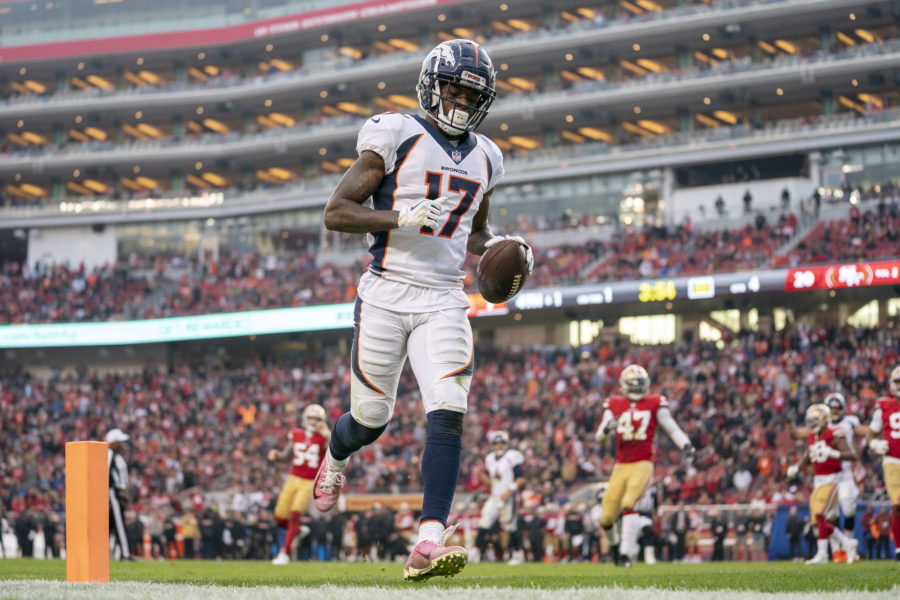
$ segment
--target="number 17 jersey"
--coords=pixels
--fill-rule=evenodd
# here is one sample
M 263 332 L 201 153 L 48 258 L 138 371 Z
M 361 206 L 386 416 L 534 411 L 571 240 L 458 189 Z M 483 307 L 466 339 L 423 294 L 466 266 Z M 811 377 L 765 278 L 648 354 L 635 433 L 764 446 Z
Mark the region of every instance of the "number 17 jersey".
M 357 152 L 371 151 L 381 155 L 385 166 L 385 176 L 371 197 L 376 210 L 397 210 L 414 207 L 425 200 L 448 196 L 435 228 L 401 228 L 371 233 L 369 250 L 373 257 L 368 271 L 382 279 L 428 288 L 462 290 L 465 275 L 463 265 L 466 258 L 468 237 L 472 230 L 473 219 L 486 195 L 503 176 L 502 153 L 496 145 L 484 136 L 472 133 L 464 136 L 456 146 L 423 117 L 391 113 L 386 113 L 370 118 L 362 127 L 358 137 Z
M 616 463 L 629 463 L 641 461 L 652 461 L 654 453 L 654 438 L 658 423 L 657 413 L 660 408 L 668 408 L 668 403 L 664 396 L 653 394 L 649 394 L 635 402 L 623 396 L 611 396 L 607 401 L 604 408 L 610 410 L 617 422 L 616 433 Z

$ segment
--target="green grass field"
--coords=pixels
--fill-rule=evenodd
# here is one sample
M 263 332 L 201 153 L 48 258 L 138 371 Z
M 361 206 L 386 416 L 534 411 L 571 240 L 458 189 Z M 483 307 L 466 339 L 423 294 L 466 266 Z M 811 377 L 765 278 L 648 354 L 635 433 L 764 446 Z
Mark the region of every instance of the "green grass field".
M 719 592 L 714 594 L 683 594 L 684 598 L 726 597 L 730 599 L 740 597 L 727 591 L 780 594 L 791 592 L 812 593 L 797 597 L 822 598 L 871 597 L 847 592 L 885 592 L 884 597 L 900 598 L 900 564 L 894 561 L 862 562 L 852 565 L 824 565 L 810 566 L 794 563 L 726 563 L 637 565 L 627 570 L 603 564 L 529 564 L 513 567 L 502 564 L 471 564 L 459 576 L 449 579 L 435 578 L 425 583 L 413 584 L 402 581 L 402 565 L 397 563 L 332 563 L 296 562 L 284 567 L 276 567 L 264 562 L 234 561 L 215 562 L 193 561 L 162 562 L 146 561 L 133 563 L 112 563 L 110 569 L 111 581 L 144 583 L 145 587 L 125 586 L 111 598 L 157 598 L 222 597 L 221 585 L 230 588 L 228 596 L 238 598 L 275 597 L 284 598 L 284 589 L 309 593 L 315 588 L 344 591 L 346 600 L 371 600 L 377 597 L 405 597 L 414 590 L 419 597 L 426 590 L 439 597 L 476 598 L 468 590 L 484 592 L 486 588 L 516 588 L 515 598 L 523 597 L 518 591 L 548 592 L 538 597 L 613 597 L 608 594 L 651 588 L 653 598 L 665 596 L 661 591 L 700 592 Z M 80 588 L 52 583 L 65 580 L 65 561 L 0 560 L 0 598 L 30 598 L 83 597 L 60 592 Z M 175 584 L 186 586 L 182 594 L 172 585 L 155 588 L 145 584 Z M 87 593 L 86 598 L 99 598 L 108 596 Z M 252 593 L 257 588 L 268 590 L 266 594 Z M 620 597 L 647 597 L 646 591 L 640 594 Z M 134 589 L 138 595 L 123 592 Z M 406 591 L 399 596 L 391 591 Z

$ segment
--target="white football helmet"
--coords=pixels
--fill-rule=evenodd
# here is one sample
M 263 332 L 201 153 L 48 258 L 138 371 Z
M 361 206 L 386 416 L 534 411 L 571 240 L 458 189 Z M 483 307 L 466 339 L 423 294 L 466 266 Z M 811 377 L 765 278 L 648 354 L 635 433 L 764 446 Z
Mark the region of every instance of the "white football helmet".
M 312 433 L 316 432 L 322 423 L 325 423 L 326 419 L 326 413 L 324 408 L 318 404 L 311 404 L 304 409 L 302 415 L 302 424 L 304 429 L 308 432 Z
M 900 399 L 900 366 L 896 366 L 892 371 L 890 376 L 889 387 L 891 394 L 896 398 Z
M 642 366 L 635 364 L 631 364 L 624 368 L 619 379 L 620 391 L 628 398 L 635 403 L 640 400 L 649 393 L 650 383 L 649 373 Z
M 509 436 L 507 432 L 502 430 L 500 431 L 496 431 L 491 433 L 489 437 L 492 446 L 501 443 L 506 447 L 509 443 Z
M 834 423 L 838 423 L 843 419 L 846 406 L 846 402 L 843 395 L 839 393 L 830 393 L 825 397 L 824 402 L 829 408 L 831 413 L 831 421 Z
M 816 434 L 821 433 L 828 425 L 831 419 L 831 412 L 827 405 L 822 403 L 816 403 L 809 406 L 806 412 L 805 419 L 806 427 Z

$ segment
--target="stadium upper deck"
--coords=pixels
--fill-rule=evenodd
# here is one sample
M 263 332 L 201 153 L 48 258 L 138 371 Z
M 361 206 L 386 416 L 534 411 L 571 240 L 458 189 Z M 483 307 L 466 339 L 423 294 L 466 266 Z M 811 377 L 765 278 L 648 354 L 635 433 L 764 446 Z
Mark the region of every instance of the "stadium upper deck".
M 303 184 L 287 191 L 288 203 L 266 203 L 268 211 L 324 202 L 331 180 L 316 185 L 309 180 L 343 170 L 352 159 L 356 132 L 364 116 L 386 109 L 413 110 L 413 88 L 423 49 L 439 39 L 464 35 L 485 40 L 500 69 L 501 96 L 483 130 L 508 152 L 512 184 L 559 177 L 561 160 L 578 165 L 583 173 L 625 173 L 674 165 L 794 154 L 900 137 L 894 113 L 883 109 L 896 105 L 895 71 L 900 65 L 892 3 L 785 0 L 773 2 L 607 3 L 581 7 L 578 2 L 502 4 L 451 2 L 329 26 L 311 26 L 289 34 L 267 33 L 225 44 L 140 48 L 145 35 L 132 38 L 132 51 L 39 59 L 44 45 L 0 48 L 0 55 L 21 57 L 0 67 L 6 99 L 0 107 L 0 124 L 7 154 L 0 168 L 5 203 L 18 204 L 76 196 L 111 199 L 188 195 L 205 190 L 226 190 L 229 200 L 252 188 Z M 695 146 L 709 142 L 706 154 L 685 154 L 685 145 Z M 21 36 L 35 30 L 20 18 Z M 741 137 L 737 152 L 722 151 Z M 820 130 L 797 136 L 798 127 Z M 73 215 L 54 223 L 79 222 Z

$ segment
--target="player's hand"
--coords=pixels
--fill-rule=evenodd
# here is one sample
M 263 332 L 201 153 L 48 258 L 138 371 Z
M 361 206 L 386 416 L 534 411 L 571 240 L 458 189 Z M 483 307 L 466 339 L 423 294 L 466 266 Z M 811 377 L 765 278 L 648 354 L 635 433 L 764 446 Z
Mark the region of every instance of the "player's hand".
M 277 451 L 274 449 L 270 449 L 267 456 L 269 461 L 275 461 L 277 458 Z
M 607 435 L 611 434 L 612 432 L 616 430 L 617 426 L 617 420 L 613 418 L 608 420 L 603 429 L 603 433 Z
M 525 247 L 526 253 L 526 258 L 528 266 L 528 274 L 530 277 L 533 273 L 534 262 L 532 248 L 526 243 L 522 237 L 518 236 L 508 236 L 495 236 L 485 242 L 484 247 L 488 248 L 500 241 L 508 239 L 518 242 Z
M 696 450 L 690 443 L 682 448 L 682 459 L 684 463 L 689 465 L 693 463 L 696 457 Z
M 827 453 L 830 458 L 839 459 L 841 458 L 842 454 L 840 451 L 834 448 L 829 448 L 829 449 Z
M 398 228 L 415 228 L 428 227 L 435 230 L 441 214 L 443 204 L 450 198 L 447 196 L 442 196 L 436 199 L 425 199 L 411 207 L 405 207 L 401 209 L 398 218 Z
M 885 455 L 889 449 L 889 442 L 884 439 L 873 439 L 869 441 L 868 446 L 871 451 L 878 455 Z
M 799 473 L 799 465 L 795 464 L 788 466 L 785 476 L 789 479 L 795 479 Z

